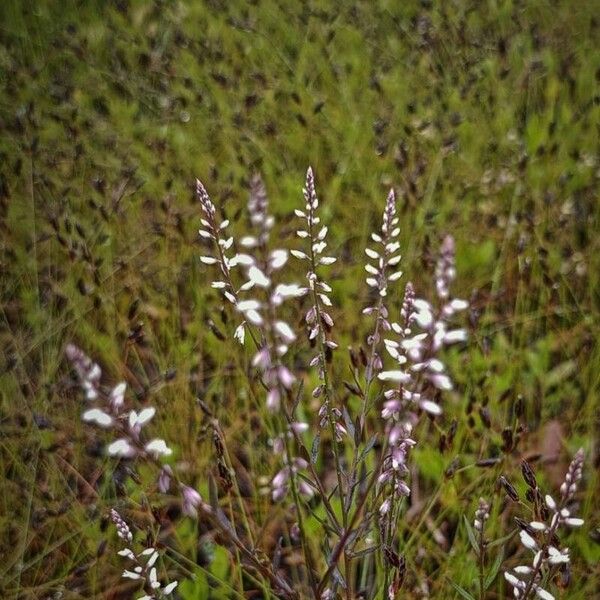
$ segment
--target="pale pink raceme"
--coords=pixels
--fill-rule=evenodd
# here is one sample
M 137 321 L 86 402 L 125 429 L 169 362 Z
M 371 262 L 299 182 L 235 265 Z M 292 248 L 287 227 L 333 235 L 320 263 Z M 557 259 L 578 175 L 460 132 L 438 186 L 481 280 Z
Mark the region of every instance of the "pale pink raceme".
M 385 420 L 388 439 L 388 453 L 384 460 L 379 480 L 380 485 L 392 483 L 392 499 L 385 495 L 379 513 L 386 515 L 395 497 L 409 495 L 410 489 L 405 480 L 408 470 L 406 463 L 410 449 L 417 443 L 411 436 L 413 426 L 418 422 L 417 408 L 434 416 L 440 415 L 442 410 L 437 400 L 436 390 L 451 390 L 453 386 L 444 364 L 437 354 L 444 346 L 467 338 L 464 330 L 448 330 L 448 323 L 455 313 L 467 307 L 466 302 L 450 298 L 450 285 L 455 276 L 454 255 L 454 241 L 448 236 L 444 239 L 435 275 L 437 295 L 442 304 L 437 311 L 425 300 L 416 297 L 411 282 L 407 283 L 399 321 L 392 323 L 390 328 L 396 336 L 384 339 L 384 347 L 395 363 L 393 368 L 380 371 L 377 377 L 391 387 L 384 392 L 384 402 L 381 416 Z M 414 332 L 416 326 L 422 331 Z
M 579 449 L 570 464 L 560 489 L 561 498 L 558 503 L 550 494 L 544 497 L 545 507 L 550 514 L 548 522 L 534 520 L 525 525 L 528 527 L 520 532 L 520 540 L 523 547 L 534 553 L 531 565 L 521 565 L 509 570 L 505 571 L 504 576 L 507 582 L 512 586 L 514 599 L 526 600 L 534 594 L 543 600 L 554 600 L 554 595 L 540 586 L 544 578 L 543 574 L 553 567 L 570 563 L 569 548 L 559 548 L 555 545 L 558 540 L 557 533 L 559 527 L 580 527 L 584 523 L 583 519 L 573 517 L 567 504 L 572 501 L 582 475 L 582 468 L 584 460 L 584 451 Z M 529 485 L 538 488 L 532 470 L 526 464 L 526 474 Z
M 100 402 L 99 406 L 87 409 L 82 415 L 83 421 L 112 431 L 120 437 L 107 445 L 107 453 L 111 456 L 130 459 L 139 456 L 152 455 L 156 457 L 169 456 L 172 452 L 164 440 L 157 438 L 149 440 L 143 439 L 142 430 L 152 419 L 156 412 L 155 407 L 147 407 L 138 412 L 134 410 L 123 412 L 126 384 L 123 382 L 112 388 L 108 394 L 104 394 L 100 386 L 100 380 L 101 372 L 100 367 L 91 361 L 84 352 L 73 344 L 69 344 L 66 348 L 66 354 L 79 378 L 80 384 L 88 399 Z M 94 391 L 90 397 L 90 390 Z
M 159 581 L 156 564 L 160 555 L 158 550 L 154 547 L 146 548 L 137 554 L 132 548 L 133 536 L 128 525 L 115 509 L 111 509 L 111 518 L 116 527 L 119 537 L 127 543 L 126 547 L 116 553 L 131 563 L 122 573 L 122 578 L 142 582 L 144 593 L 136 600 L 161 600 L 170 596 L 179 583 L 174 581 L 163 586 Z
M 391 327 L 388 317 L 388 309 L 385 304 L 389 284 L 398 280 L 402 276 L 402 272 L 397 269 L 401 259 L 399 252 L 400 245 L 397 239 L 400 232 L 398 225 L 399 220 L 396 216 L 396 201 L 395 194 L 392 188 L 387 197 L 380 233 L 372 233 L 371 238 L 376 245 L 375 249 L 369 247 L 365 248 L 365 253 L 372 262 L 368 262 L 364 267 L 368 274 L 366 284 L 377 291 L 377 300 L 375 304 L 364 309 L 363 314 L 375 316 L 375 324 L 373 332 L 367 337 L 367 343 L 371 350 L 371 354 L 366 369 L 366 381 L 370 382 L 376 371 L 380 371 L 382 367 L 382 362 L 378 349 L 382 332 L 388 332 Z
M 288 252 L 282 249 L 268 250 L 270 232 L 274 224 L 274 219 L 268 212 L 268 200 L 264 184 L 259 176 L 255 175 L 252 180 L 248 206 L 250 221 L 255 234 L 242 238 L 240 243 L 247 248 L 249 253 L 238 253 L 228 260 L 225 253 L 233 244 L 233 238 L 222 241 L 221 234 L 227 226 L 227 221 L 219 223 L 216 217 L 216 210 L 203 185 L 197 179 L 197 192 L 205 217 L 202 222 L 205 229 L 201 231 L 201 236 L 214 242 L 216 251 L 214 256 L 202 257 L 202 261 L 207 264 L 216 264 L 221 268 L 222 279 L 212 284 L 222 290 L 226 297 L 246 319 L 235 329 L 234 338 L 244 345 L 248 324 L 258 328 L 262 335 L 260 340 L 256 338 L 257 350 L 252 363 L 263 373 L 263 383 L 267 386 L 266 405 L 270 411 L 275 412 L 279 409 L 282 389 L 290 389 L 295 379 L 290 370 L 281 364 L 280 359 L 287 353 L 289 345 L 297 338 L 292 327 L 282 319 L 273 317 L 278 307 L 288 298 L 297 298 L 305 294 L 307 290 L 295 284 L 273 284 L 274 274 L 285 266 L 288 258 Z M 236 289 L 234 285 L 231 268 L 238 265 L 245 269 L 247 280 Z M 240 299 L 240 294 L 255 289 L 262 289 L 264 298 Z
M 125 402 L 126 383 L 120 383 L 107 394 L 102 393 L 99 375 L 95 380 L 96 400 L 103 402 L 103 406 L 86 410 L 81 417 L 84 421 L 113 431 L 118 437 L 107 445 L 106 451 L 109 456 L 136 461 L 158 463 L 160 468 L 158 479 L 158 489 L 163 493 L 167 493 L 171 487 L 171 482 L 174 476 L 172 468 L 168 465 L 160 465 L 160 460 L 171 455 L 173 451 L 162 438 L 149 438 L 145 436 L 144 429 L 156 415 L 156 408 L 147 406 L 139 411 L 132 409 L 128 411 L 124 410 Z M 80 379 L 81 385 L 87 396 L 90 365 L 95 365 L 82 350 L 71 344 L 67 348 L 66 353 Z M 180 485 L 184 512 L 192 516 L 196 516 L 198 508 L 202 501 L 199 494 L 191 487 Z M 211 510 L 209 506 L 202 503 L 203 509 Z M 99 367 L 93 369 L 93 372 L 99 371 Z
M 335 257 L 324 254 L 327 244 L 326 239 L 328 228 L 321 225 L 317 210 L 319 205 L 312 168 L 308 167 L 303 193 L 305 204 L 304 210 L 295 209 L 295 215 L 306 222 L 305 228 L 297 229 L 297 236 L 308 242 L 308 251 L 292 250 L 294 256 L 307 264 L 308 271 L 306 276 L 311 294 L 312 304 L 305 316 L 309 340 L 314 340 L 317 346 L 318 352 L 309 363 L 311 367 L 316 367 L 320 382 L 312 392 L 313 398 L 324 398 L 319 414 L 321 427 L 329 423 L 337 439 L 341 439 L 347 432 L 341 421 L 341 412 L 332 406 L 326 371 L 326 354 L 338 346 L 329 335 L 335 323 L 327 309 L 333 305 L 329 296 L 333 289 L 321 278 L 319 267 L 330 265 L 336 261 Z

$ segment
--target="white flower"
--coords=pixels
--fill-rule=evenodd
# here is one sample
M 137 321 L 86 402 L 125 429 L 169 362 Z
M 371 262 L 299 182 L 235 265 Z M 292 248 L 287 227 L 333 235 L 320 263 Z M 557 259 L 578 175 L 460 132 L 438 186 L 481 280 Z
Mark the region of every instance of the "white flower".
M 551 594 L 538 586 L 535 587 L 536 595 L 543 600 L 555 600 L 555 597 Z
M 564 563 L 569 563 L 570 559 L 568 549 L 559 550 L 551 545 L 548 549 L 548 559 L 549 563 L 554 565 Z
M 522 530 L 520 534 L 521 543 L 527 548 L 533 550 L 537 550 L 538 546 L 534 538 L 530 536 L 527 532 Z
M 251 266 L 248 270 L 248 276 L 250 281 L 253 285 L 257 285 L 265 288 L 270 286 L 271 281 L 259 268 L 255 266 Z
M 557 510 L 557 506 L 555 500 L 550 495 L 546 495 L 545 497 L 545 501 L 547 506 L 550 510 L 555 511 Z
M 135 449 L 126 438 L 122 438 L 114 442 L 109 445 L 107 451 L 110 456 L 117 456 L 125 458 L 133 457 L 136 453 Z
M 156 457 L 163 456 L 168 456 L 172 454 L 172 450 L 167 446 L 166 442 L 162 439 L 157 439 L 152 440 L 146 444 L 145 449 L 148 453 L 155 455 Z
M 282 321 L 276 321 L 275 326 L 276 331 L 278 332 L 280 336 L 284 338 L 287 342 L 291 342 L 295 340 L 296 336 L 292 329 L 286 322 Z
M 449 344 L 459 342 L 463 342 L 467 340 L 467 333 L 465 329 L 459 329 L 455 330 L 449 331 L 445 333 L 443 339 L 444 339 L 444 343 Z
M 110 402 L 112 407 L 117 410 L 123 405 L 124 400 L 124 396 L 126 389 L 126 382 L 121 382 L 114 387 L 111 392 L 110 397 Z
M 288 259 L 288 254 L 286 250 L 278 249 L 271 252 L 269 260 L 270 267 L 275 270 L 279 269 L 285 265 Z
M 173 592 L 176 587 L 177 587 L 178 583 L 179 582 L 175 581 L 171 583 L 164 587 L 163 592 L 166 596 L 167 595 Z
M 82 421 L 94 423 L 102 427 L 107 427 L 111 426 L 113 422 L 113 418 L 111 416 L 100 409 L 95 408 L 85 411 L 82 416 Z
M 411 377 L 408 373 L 400 370 L 393 370 L 389 371 L 383 371 L 378 374 L 378 378 L 383 381 L 392 381 L 400 383 L 406 383 L 410 381 Z
M 424 410 L 434 415 L 438 415 L 442 414 L 442 410 L 440 406 L 436 403 L 432 401 L 427 400 L 423 400 L 419 402 L 419 406 Z
M 138 573 L 127 570 L 125 570 L 122 575 L 123 578 L 130 578 L 128 579 L 138 580 L 142 578 L 142 576 Z
M 238 302 L 237 309 L 241 312 L 245 312 L 251 310 L 256 310 L 260 308 L 260 304 L 257 300 L 253 300 L 249 299 L 251 300 L 246 300 Z
M 134 410 L 130 411 L 129 416 L 129 425 L 132 431 L 137 431 L 154 417 L 156 410 L 154 407 L 149 407 L 142 410 L 139 414 Z
M 151 588 L 154 589 L 160 588 L 160 583 L 157 578 L 157 572 L 155 567 L 152 567 L 150 571 L 148 581 Z
M 450 379 L 447 375 L 443 374 L 436 374 L 431 376 L 430 375 L 430 380 L 433 385 L 437 388 L 441 390 L 452 390 L 453 386 Z
M 235 339 L 242 345 L 244 345 L 245 337 L 245 324 L 243 321 L 236 329 L 234 333 L 234 339 Z

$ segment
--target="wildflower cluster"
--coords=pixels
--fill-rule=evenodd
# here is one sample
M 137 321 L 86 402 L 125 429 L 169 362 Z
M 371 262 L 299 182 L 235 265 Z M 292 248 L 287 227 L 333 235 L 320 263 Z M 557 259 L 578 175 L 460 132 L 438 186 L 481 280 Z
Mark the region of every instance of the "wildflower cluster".
M 155 565 L 160 555 L 158 550 L 153 547 L 147 548 L 136 554 L 132 548 L 133 536 L 129 526 L 115 509 L 111 509 L 110 516 L 117 529 L 118 536 L 126 543 L 125 547 L 116 553 L 120 556 L 126 558 L 130 564 L 129 568 L 123 571 L 122 578 L 142 582 L 144 593 L 136 600 L 162 600 L 170 596 L 179 583 L 174 581 L 164 586 L 160 583 Z
M 331 405 L 330 392 L 327 377 L 327 354 L 337 347 L 330 334 L 335 322 L 326 308 L 333 306 L 329 296 L 332 289 L 320 276 L 318 267 L 333 264 L 336 260 L 334 256 L 323 255 L 327 245 L 326 239 L 328 228 L 320 225 L 320 218 L 316 213 L 319 205 L 312 168 L 308 167 L 303 192 L 305 203 L 304 210 L 295 209 L 295 215 L 306 221 L 306 229 L 297 230 L 298 237 L 308 240 L 309 244 L 308 252 L 292 250 L 292 254 L 297 258 L 308 263 L 307 281 L 311 294 L 311 305 L 304 318 L 309 330 L 309 340 L 317 342 L 318 353 L 310 360 L 310 367 L 316 367 L 320 383 L 314 388 L 312 394 L 314 398 L 323 397 L 323 403 L 319 412 L 320 426 L 324 427 L 329 423 L 335 433 L 335 437 L 339 442 L 347 431 L 341 422 L 342 415 L 339 409 Z
M 174 476 L 172 468 L 168 465 L 158 462 L 160 458 L 170 456 L 173 451 L 162 438 L 145 439 L 143 428 L 152 420 L 156 413 L 155 407 L 146 407 L 138 412 L 133 410 L 124 411 L 126 384 L 122 382 L 113 387 L 108 394 L 103 394 L 100 386 L 101 370 L 81 349 L 70 343 L 66 348 L 65 352 L 80 380 L 81 386 L 89 399 L 90 381 L 89 373 L 93 373 L 94 389 L 94 399 L 103 399 L 104 403 L 102 408 L 87 409 L 82 415 L 82 421 L 113 430 L 120 437 L 107 446 L 107 455 L 119 458 L 157 463 L 159 468 L 158 487 L 162 493 L 167 493 L 171 487 Z M 195 516 L 202 499 L 197 491 L 190 487 L 179 483 L 184 513 Z
M 415 406 L 433 415 L 440 415 L 442 410 L 435 398 L 435 390 L 449 390 L 453 387 L 444 365 L 437 354 L 443 346 L 466 339 L 465 329 L 448 330 L 449 319 L 458 311 L 467 308 L 466 301 L 449 298 L 449 284 L 455 278 L 454 257 L 454 240 L 448 235 L 444 240 L 436 271 L 436 288 L 443 305 L 436 316 L 430 302 L 415 297 L 414 289 L 411 283 L 407 283 L 400 315 L 401 323 L 393 322 L 390 329 L 397 335 L 397 339 L 389 338 L 384 339 L 385 348 L 396 364 L 396 369 L 380 371 L 378 379 L 394 385 L 384 393 L 385 400 L 381 416 L 387 423 L 389 454 L 384 463 L 379 481 L 380 485 L 393 480 L 396 494 L 402 496 L 410 494 L 410 489 L 402 478 L 407 474 L 406 461 L 408 452 L 417 442 L 410 436 L 417 417 L 410 407 Z M 381 513 L 386 514 L 390 504 L 390 498 L 386 498 L 381 507 Z M 417 333 L 412 330 L 415 324 L 422 330 Z
M 389 301 L 391 286 L 401 278 L 400 230 L 394 190 L 388 192 L 380 229 L 372 233 L 365 266 L 370 299 L 363 313 L 374 320 L 366 339 L 367 352 L 360 350 L 364 375 L 359 370 L 356 355 L 352 353 L 354 383 L 344 382 L 346 389 L 361 400 L 359 415 L 337 392 L 338 376 L 332 354 L 338 344 L 333 340 L 332 291 L 322 271 L 337 260 L 327 249 L 328 226 L 321 224 L 314 174 L 309 166 L 303 190 L 304 207 L 294 212 L 304 223 L 296 232 L 307 247 L 288 251 L 306 267 L 306 284 L 283 283 L 278 279 L 289 258 L 286 248 L 271 249 L 271 233 L 275 224 L 261 177 L 252 177 L 248 206 L 250 232 L 236 240 L 228 233 L 229 221 L 221 219 L 202 182 L 196 180 L 196 192 L 202 213 L 200 237 L 210 243 L 200 262 L 217 267 L 218 275 L 212 283 L 239 315 L 231 338 L 243 345 L 252 340 L 251 363 L 259 375 L 248 382 L 258 390 L 266 422 L 271 428 L 272 451 L 277 457 L 267 502 L 280 503 L 266 508 L 284 516 L 291 529 L 281 537 L 272 562 L 263 555 L 257 528 L 251 525 L 250 499 L 242 495 L 223 431 L 216 417 L 200 398 L 199 405 L 211 419 L 219 487 L 211 485 L 208 504 L 193 486 L 178 479 L 178 466 L 161 462 L 173 452 L 163 439 L 146 436 L 146 428 L 157 412 L 151 405 L 136 411 L 125 407 L 125 382 L 107 390 L 101 386 L 101 368 L 72 344 L 66 350 L 88 402 L 94 404 L 83 413 L 82 420 L 115 432 L 117 439 L 108 444 L 108 455 L 130 461 L 144 461 L 158 469 L 157 490 L 164 495 L 176 488 L 184 515 L 203 520 L 267 594 L 269 585 L 282 598 L 293 599 L 310 592 L 314 598 L 338 598 L 342 588 L 347 599 L 384 590 L 390 599 L 397 596 L 407 573 L 405 558 L 398 553 L 398 523 L 411 488 L 409 474 L 416 471 L 410 460 L 412 448 L 426 440 L 417 428 L 425 413 L 432 420 L 442 414 L 442 395 L 455 387 L 444 362 L 444 348 L 467 339 L 466 330 L 453 324 L 456 314 L 466 309 L 469 303 L 452 295 L 451 287 L 456 275 L 454 238 L 444 237 L 434 272 L 435 301 L 418 296 L 412 283 L 407 281 L 396 321 L 390 313 L 395 304 Z M 572 516 L 570 506 L 582 475 L 583 451 L 577 453 L 560 488 L 560 502 L 542 494 L 530 466 L 522 466 L 534 515 L 529 521 L 521 521 L 520 543 L 535 554 L 532 563 L 504 571 L 516 599 L 520 600 L 536 595 L 544 600 L 553 598 L 544 588 L 554 570 L 569 562 L 568 548 L 562 548 L 556 534 L 559 526 L 576 527 L 584 522 Z M 290 348 L 298 336 L 284 316 L 288 300 L 305 298 L 302 313 L 310 348 L 308 366 L 315 368 L 317 381 L 309 393 L 321 405 L 313 420 L 319 425 L 309 452 L 304 442 L 313 424 L 297 410 L 302 398 L 301 377 L 289 365 Z M 133 533 L 114 509 L 110 515 L 127 547 L 118 553 L 132 563 L 122 576 L 143 582 L 146 600 L 165 598 L 178 584 L 160 585 L 155 564 L 160 554 L 153 548 L 133 552 Z M 501 567 L 497 561 L 487 577 L 485 528 L 490 516 L 490 505 L 481 498 L 468 534 L 478 559 L 481 599 Z M 295 572 L 292 584 L 279 564 L 284 545 L 300 542 L 305 566 Z M 323 524 L 323 574 L 306 533 L 307 514 Z M 368 413 L 374 405 L 381 408 L 368 441 L 364 432 L 374 424 Z M 505 477 L 499 480 L 513 501 L 519 494 Z M 319 460 L 321 448 L 331 449 L 333 460 Z M 227 506 L 219 500 L 219 492 L 228 495 Z M 334 469 L 337 482 L 326 476 Z M 370 553 L 379 552 L 378 558 L 370 562 Z M 295 589 L 296 579 L 307 587 Z M 383 588 L 377 576 L 383 570 Z M 363 590 L 354 589 L 360 579 Z
M 569 548 L 561 548 L 557 535 L 558 527 L 580 527 L 584 523 L 583 519 L 572 517 L 569 505 L 573 498 L 581 478 L 584 459 L 584 450 L 580 449 L 575 455 L 568 469 L 560 489 L 561 498 L 558 502 L 550 495 L 541 496 L 534 473 L 526 462 L 523 466 L 523 474 L 529 489 L 528 495 L 533 501 L 536 518 L 528 522 L 521 521 L 520 541 L 524 548 L 534 553 L 531 565 L 520 565 L 504 572 L 505 579 L 513 587 L 513 596 L 519 600 L 527 600 L 533 593 L 543 600 L 554 600 L 554 596 L 542 586 L 550 574 L 552 568 L 570 563 Z
M 205 216 L 201 223 L 205 228 L 198 231 L 201 237 L 213 240 L 216 252 L 214 256 L 202 256 L 201 261 L 206 264 L 216 264 L 220 267 L 222 278 L 212 283 L 212 287 L 223 290 L 224 295 L 246 319 L 236 329 L 234 336 L 242 345 L 245 341 L 245 334 L 248 324 L 259 327 L 263 334 L 263 340 L 253 337 L 258 350 L 253 358 L 253 365 L 263 373 L 263 380 L 267 387 L 267 407 L 274 412 L 279 408 L 282 389 L 289 389 L 295 380 L 290 370 L 281 365 L 278 359 L 285 355 L 291 342 L 297 338 L 291 327 L 284 320 L 272 318 L 276 310 L 287 298 L 296 298 L 305 294 L 306 290 L 295 284 L 281 284 L 273 286 L 273 275 L 285 265 L 288 259 L 288 252 L 282 248 L 267 252 L 267 245 L 274 220 L 268 213 L 268 199 L 262 182 L 258 176 L 253 179 L 248 206 L 251 224 L 256 231 L 256 235 L 243 237 L 240 243 L 250 251 L 254 249 L 260 254 L 256 256 L 245 253 L 237 253 L 229 259 L 224 253 L 234 245 L 233 237 L 222 239 L 222 233 L 228 225 L 228 221 L 218 222 L 215 208 L 202 183 L 197 179 L 197 195 Z M 246 269 L 247 281 L 238 288 L 234 285 L 231 269 L 240 264 Z M 257 298 L 240 299 L 239 294 L 254 288 L 263 288 L 265 300 Z
M 123 411 L 126 388 L 126 384 L 122 382 L 113 387 L 108 394 L 103 394 L 100 386 L 101 368 L 90 360 L 81 349 L 70 343 L 66 348 L 66 354 L 78 376 L 87 399 L 93 401 L 101 401 L 100 405 L 86 410 L 82 416 L 82 420 L 113 431 L 120 437 L 108 445 L 107 451 L 110 456 L 125 458 L 148 455 L 155 457 L 169 456 L 173 452 L 162 438 L 155 438 L 147 440 L 142 433 L 143 427 L 149 423 L 155 415 L 156 411 L 154 407 L 147 407 L 138 412 L 134 410 Z
M 293 385 L 295 377 L 282 361 L 296 335 L 288 323 L 277 316 L 278 309 L 286 299 L 303 297 L 308 290 L 294 283 L 273 285 L 274 274 L 288 262 L 288 252 L 282 248 L 269 251 L 268 245 L 274 218 L 268 211 L 268 197 L 261 178 L 257 174 L 252 179 L 248 207 L 248 211 L 253 234 L 242 238 L 239 243 L 251 254 L 237 254 L 230 260 L 203 256 L 203 262 L 211 264 L 215 261 L 220 264 L 241 264 L 246 268 L 248 279 L 233 295 L 233 301 L 239 310 L 244 313 L 258 334 L 252 333 L 256 348 L 251 364 L 260 371 L 266 391 L 266 408 L 273 413 L 277 413 L 281 406 L 282 397 Z M 280 501 L 288 492 L 290 479 L 299 470 L 306 468 L 306 461 L 301 458 L 294 458 L 289 455 L 286 438 L 292 438 L 292 431 L 288 429 L 274 440 L 273 446 L 276 453 L 281 455 L 285 466 L 272 478 L 273 498 Z M 216 212 L 203 185 L 197 181 L 198 197 L 206 215 L 210 215 Z M 239 300 L 238 292 L 247 292 L 255 287 L 262 288 L 263 292 L 260 298 Z M 234 337 L 243 345 L 247 323 L 242 322 L 237 328 Z M 298 487 L 303 496 L 311 497 L 314 491 L 306 482 L 300 481 Z M 303 422 L 290 425 L 297 434 L 309 427 Z M 212 231 L 216 231 L 215 220 L 209 218 L 202 223 Z M 230 291 L 234 290 L 230 270 L 226 277 Z M 219 240 L 215 234 L 213 238 L 218 251 Z M 225 228 L 220 223 L 219 230 Z
M 155 409 L 151 408 L 151 413 L 142 411 L 138 414 L 134 409 L 128 413 L 121 413 L 126 388 L 124 384 L 120 384 L 107 395 L 110 413 L 94 408 L 104 415 L 99 417 L 97 412 L 92 419 L 86 410 L 83 415 L 83 421 L 98 423 L 105 427 L 113 427 L 121 433 L 122 437 L 108 447 L 109 455 L 125 459 L 144 461 L 159 468 L 157 486 L 160 493 L 167 493 L 176 483 L 180 493 L 183 513 L 196 519 L 200 513 L 220 534 L 225 543 L 235 548 L 254 569 L 258 571 L 286 598 L 292 598 L 294 594 L 287 582 L 262 562 L 238 535 L 226 516 L 221 510 L 206 503 L 198 491 L 180 480 L 169 465 L 164 465 L 159 462 L 159 457 L 169 455 L 171 451 L 163 440 L 144 443 L 141 433 L 142 426 L 148 422 L 155 414 Z M 122 555 L 134 561 L 134 566 L 124 572 L 124 577 L 143 581 L 148 592 L 138 600 L 158 600 L 166 597 L 176 586 L 172 583 L 162 588 L 158 580 L 153 564 L 156 560 L 154 553 L 145 551 L 137 556 L 129 546 Z M 78 348 L 71 344 L 66 347 L 66 353 L 80 379 L 80 383 L 88 398 L 90 386 L 90 371 L 98 393 L 93 396 L 94 400 L 102 396 L 100 385 L 101 369 Z M 116 526 L 119 537 L 130 544 L 133 538 L 130 528 L 114 509 L 110 515 Z M 115 389 L 120 390 L 119 394 L 115 394 Z
M 366 284 L 377 291 L 377 303 L 362 310 L 364 315 L 375 315 L 375 322 L 374 331 L 368 336 L 367 343 L 372 352 L 367 366 L 366 379 L 370 383 L 375 371 L 382 370 L 382 360 L 377 350 L 381 339 L 381 332 L 388 332 L 391 327 L 388 318 L 388 309 L 385 304 L 389 283 L 399 280 L 403 273 L 399 270 L 394 270 L 400 263 L 402 256 L 398 252 L 400 245 L 397 239 L 400 233 L 398 225 L 399 220 L 396 214 L 396 198 L 393 188 L 388 192 L 380 233 L 372 233 L 371 237 L 378 249 L 365 248 L 365 253 L 372 262 L 367 262 L 365 269 L 369 275 L 366 279 Z

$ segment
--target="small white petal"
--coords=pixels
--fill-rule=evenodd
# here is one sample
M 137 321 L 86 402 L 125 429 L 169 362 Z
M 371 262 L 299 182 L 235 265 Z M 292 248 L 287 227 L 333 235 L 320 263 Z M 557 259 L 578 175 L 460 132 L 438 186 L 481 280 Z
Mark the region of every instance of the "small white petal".
M 279 297 L 283 299 L 295 297 L 300 297 L 306 294 L 307 288 L 302 287 L 297 284 L 280 284 L 276 286 L 274 293 L 274 297 Z
M 112 406 L 118 408 L 122 406 L 124 400 L 124 396 L 126 389 L 126 382 L 121 382 L 112 389 L 110 396 L 110 401 Z
M 255 325 L 259 326 L 263 324 L 263 320 L 260 314 L 255 310 L 250 310 L 246 311 L 245 314 L 248 320 Z
M 452 390 L 453 386 L 451 380 L 447 375 L 441 374 L 434 374 L 436 375 L 430 376 L 430 380 L 435 387 L 441 390 Z
M 555 600 L 555 597 L 551 594 L 545 590 L 539 587 L 536 587 L 536 595 L 543 600 Z
M 111 416 L 100 409 L 95 408 L 85 411 L 82 416 L 82 420 L 86 422 L 92 422 L 102 427 L 108 427 L 113 424 L 113 420 Z
M 256 310 L 260 308 L 260 303 L 256 300 L 250 299 L 248 300 L 240 301 L 237 305 L 237 309 L 241 312 L 245 312 L 249 310 Z
M 519 579 L 512 574 L 508 572 L 505 572 L 504 575 L 505 579 L 514 587 L 518 587 L 521 582 Z
M 331 301 L 327 295 L 323 294 L 318 294 L 319 297 L 324 305 L 330 307 L 328 306 L 332 306 L 332 305 Z
M 286 250 L 277 249 L 273 251 L 270 256 L 270 265 L 272 269 L 279 269 L 285 265 L 288 259 L 288 254 Z
M 275 328 L 277 331 L 286 341 L 291 342 L 295 340 L 296 336 L 292 329 L 286 322 L 282 321 L 277 321 L 275 324 Z
M 527 548 L 532 550 L 536 550 L 537 548 L 537 544 L 534 538 L 529 535 L 526 531 L 521 531 L 520 534 L 521 543 Z
M 440 406 L 436 403 L 432 401 L 427 400 L 423 400 L 418 404 L 422 409 L 434 415 L 438 415 L 442 414 L 442 410 Z
M 139 414 L 137 418 L 137 424 L 141 426 L 145 425 L 148 422 L 155 416 L 156 410 L 154 407 L 149 407 L 142 410 Z
M 174 591 L 175 588 L 177 587 L 178 583 L 179 582 L 175 581 L 171 583 L 164 587 L 163 592 L 166 596 L 167 595 Z
M 239 265 L 249 267 L 253 265 L 255 261 L 253 257 L 247 254 L 239 253 L 232 257 L 229 261 L 229 266 L 232 267 Z
M 200 256 L 200 261 L 205 264 L 210 265 L 217 264 L 215 263 L 219 262 L 216 258 L 209 256 Z
M 136 452 L 134 447 L 131 445 L 127 439 L 122 438 L 110 444 L 107 449 L 109 456 L 119 456 L 125 458 L 134 456 Z
M 123 578 L 128 578 L 130 579 L 137 580 L 141 579 L 141 575 L 137 573 L 131 571 L 125 570 L 122 575 Z
M 248 276 L 253 283 L 261 287 L 268 287 L 271 282 L 269 278 L 256 266 L 251 266 L 248 271 Z
M 450 306 L 452 310 L 456 311 L 460 311 L 464 310 L 468 308 L 469 304 L 466 300 L 458 299 L 454 299 L 450 302 Z
M 241 246 L 245 247 L 246 248 L 253 248 L 257 246 L 258 242 L 258 241 L 255 237 L 251 236 L 245 236 L 241 238 L 240 242 Z
M 235 339 L 242 345 L 244 345 L 245 335 L 245 327 L 244 323 L 241 323 L 236 329 L 234 333 L 234 339 Z
M 156 589 L 160 587 L 160 583 L 158 581 L 157 576 L 157 572 L 155 567 L 151 567 L 153 568 L 150 571 L 149 578 L 149 582 L 150 586 L 152 589 Z
M 393 381 L 401 383 L 407 383 L 411 379 L 410 374 L 403 371 L 397 370 L 393 370 L 389 371 L 383 371 L 378 374 L 378 379 L 385 381 Z
M 163 456 L 168 456 L 172 454 L 172 450 L 167 446 L 166 442 L 162 439 L 154 439 L 146 444 L 145 449 L 148 453 L 155 455 L 156 457 Z
M 532 572 L 532 568 L 528 566 L 518 566 L 514 568 L 515 573 L 524 574 L 526 575 L 531 573 Z
M 467 333 L 465 329 L 456 329 L 458 330 L 453 330 L 445 333 L 444 338 L 444 343 L 449 344 L 458 342 L 462 342 L 467 340 Z

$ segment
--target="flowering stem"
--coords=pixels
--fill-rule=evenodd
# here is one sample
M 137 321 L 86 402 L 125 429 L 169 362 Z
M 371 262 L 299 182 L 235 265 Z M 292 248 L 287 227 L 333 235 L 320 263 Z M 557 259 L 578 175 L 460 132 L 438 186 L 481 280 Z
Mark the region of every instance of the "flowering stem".
M 533 590 L 536 578 L 540 574 L 544 561 L 543 559 L 547 552 L 548 547 L 551 545 L 551 540 L 553 539 L 554 535 L 560 524 L 560 519 L 556 518 L 549 529 L 544 536 L 544 542 L 540 550 L 542 554 L 534 567 L 526 587 L 520 600 L 527 600 L 528 596 Z M 565 507 L 567 498 L 563 497 L 557 511 L 557 515 Z

